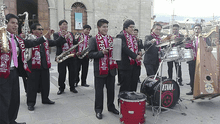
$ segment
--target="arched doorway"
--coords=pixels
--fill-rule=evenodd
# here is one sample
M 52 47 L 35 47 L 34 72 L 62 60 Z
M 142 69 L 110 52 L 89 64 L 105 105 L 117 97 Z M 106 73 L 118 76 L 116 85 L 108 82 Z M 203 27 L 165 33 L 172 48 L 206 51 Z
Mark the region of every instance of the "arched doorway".
M 77 2 L 72 5 L 71 18 L 71 30 L 74 34 L 77 33 L 81 33 L 82 31 L 82 29 L 76 27 L 76 20 L 75 22 L 76 17 L 76 13 L 80 15 L 81 12 L 82 14 L 82 26 L 86 25 L 87 23 L 87 13 L 86 8 L 84 4 L 79 2 Z

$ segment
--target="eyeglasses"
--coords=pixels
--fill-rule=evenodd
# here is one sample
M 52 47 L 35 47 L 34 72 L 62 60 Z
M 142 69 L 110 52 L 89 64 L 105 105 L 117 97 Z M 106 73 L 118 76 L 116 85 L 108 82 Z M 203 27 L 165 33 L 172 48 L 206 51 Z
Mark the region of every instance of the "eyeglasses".
M 42 30 L 43 31 L 45 29 L 41 28 L 39 28 L 35 30 Z

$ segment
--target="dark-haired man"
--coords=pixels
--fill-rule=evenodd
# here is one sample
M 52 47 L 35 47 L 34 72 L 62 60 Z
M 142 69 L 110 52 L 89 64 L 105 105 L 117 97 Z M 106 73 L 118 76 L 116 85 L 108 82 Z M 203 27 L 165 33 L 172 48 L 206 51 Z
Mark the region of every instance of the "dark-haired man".
M 177 80 L 180 86 L 183 86 L 182 81 L 182 77 L 181 64 L 180 66 L 179 62 L 171 61 L 169 62 L 167 62 L 168 68 L 168 75 L 170 79 L 172 79 L 173 73 L 173 64 L 175 64 L 176 71 L 176 73 L 178 69 L 178 80 Z M 179 34 L 179 25 L 178 24 L 174 24 L 173 27 L 173 35 L 176 35 L 176 38 L 184 37 L 184 35 Z
M 9 45 L 9 49 L 12 49 L 8 52 L 6 52 L 0 51 L 0 82 L 0 124 L 26 124 L 25 122 L 23 123 L 18 123 L 15 121 L 17 117 L 20 103 L 19 77 L 18 76 L 20 71 L 23 70 L 30 72 L 31 72 L 29 68 L 28 67 L 27 62 L 25 59 L 25 48 L 28 48 L 33 47 L 42 43 L 46 41 L 44 37 L 48 38 L 51 32 L 48 33 L 42 37 L 39 38 L 31 41 L 25 40 L 24 40 L 16 35 L 16 34 L 18 30 L 18 18 L 16 15 L 12 14 L 7 14 L 6 16 L 7 34 Z M 2 50 L 2 42 L 4 42 L 5 41 L 0 41 L 0 46 Z
M 193 49 L 194 56 L 194 60 L 187 62 L 188 64 L 189 73 L 190 77 L 190 81 L 191 91 L 185 94 L 188 95 L 193 95 L 194 83 L 195 70 L 196 64 L 197 50 L 199 42 L 198 37 L 199 39 L 199 34 L 201 34 L 202 30 L 202 26 L 200 24 L 196 24 L 194 27 L 194 31 L 195 37 L 192 38 L 194 39 L 191 39 L 189 44 L 186 44 L 186 47 L 189 48 Z M 207 46 L 206 51 L 212 51 L 211 42 L 207 39 L 205 39 Z
M 76 52 L 77 58 L 77 64 L 76 68 L 77 68 L 75 80 L 76 87 L 78 84 L 80 79 L 79 78 L 79 73 L 82 66 L 81 77 L 81 86 L 89 87 L 89 86 L 86 82 L 88 71 L 89 64 L 89 60 L 88 56 L 85 56 L 84 58 L 80 58 L 80 56 L 82 57 L 81 52 L 82 54 L 82 51 L 86 49 L 88 46 L 88 42 L 90 37 L 89 35 L 91 28 L 92 27 L 88 25 L 84 25 L 83 28 L 83 32 L 79 36 L 77 40 L 79 42 L 83 41 L 83 42 L 79 44 L 77 54 Z
M 151 29 L 151 34 L 146 36 L 145 39 L 144 45 L 145 53 L 144 59 L 143 63 L 144 63 L 147 75 L 147 76 L 154 75 L 155 75 L 158 69 L 159 65 L 159 61 L 158 52 L 160 49 L 159 47 L 156 47 L 156 44 L 159 44 L 161 41 L 160 34 L 162 27 L 159 23 L 155 23 L 157 24 L 154 24 L 152 30 Z
M 59 91 L 58 90 L 57 95 L 59 95 L 63 93 L 65 88 L 65 83 L 64 83 L 66 79 L 66 72 L 67 72 L 66 68 L 68 68 L 69 74 L 69 83 L 70 91 L 74 93 L 78 93 L 79 92 L 75 89 L 74 80 L 76 76 L 76 56 L 69 58 L 60 63 L 58 63 L 58 71 L 59 75 L 58 79 Z M 61 45 L 57 45 L 56 57 L 57 56 L 58 56 L 63 52 L 64 52 L 68 50 L 75 44 L 77 44 L 77 43 L 74 38 L 74 36 L 72 32 L 67 32 L 68 36 L 66 40 L 68 41 L 66 43 Z M 56 33 L 54 33 L 54 39 L 58 39 L 61 35 L 62 31 L 64 31 L 66 32 L 68 28 L 68 24 L 66 20 L 62 20 L 59 22 L 59 26 L 60 30 Z M 71 54 L 76 53 L 76 50 L 74 49 L 69 53 Z
M 49 47 L 52 46 L 60 45 L 65 43 L 66 41 L 64 37 L 64 36 L 66 33 L 64 30 L 61 35 L 58 39 L 54 40 L 46 39 L 46 42 L 32 48 L 32 58 L 28 61 L 28 65 L 32 72 L 30 73 L 28 73 L 28 82 L 27 89 L 28 87 L 27 96 L 27 100 L 28 110 L 33 111 L 36 103 L 37 89 L 38 91 L 39 83 L 41 87 L 41 95 L 42 103 L 45 104 L 54 104 L 55 102 L 50 100 L 48 97 L 49 97 L 50 85 L 50 74 L 49 69 L 51 66 L 49 51 Z M 31 25 L 31 32 L 35 38 L 41 37 L 43 33 L 43 29 L 41 25 L 39 23 L 35 23 Z
M 144 49 L 142 41 L 138 36 L 139 30 L 138 29 L 134 29 L 134 35 L 137 39 L 138 49 L 138 51 L 141 51 L 141 49 Z M 140 74 L 141 74 L 140 72 L 138 82 L 141 83 L 140 80 Z M 141 67 L 140 70 L 141 72 Z
M 134 21 L 130 20 L 126 20 L 123 25 L 123 31 L 115 37 L 123 39 L 122 40 L 122 57 L 121 61 L 118 61 L 119 68 L 119 72 L 121 77 L 121 82 L 120 91 L 118 92 L 127 91 L 136 91 L 137 88 L 138 78 L 139 80 L 141 61 L 140 62 L 141 58 L 142 60 L 141 53 L 138 48 L 138 45 L 136 37 L 132 34 L 134 34 L 134 25 L 135 25 Z
M 107 35 L 108 29 L 108 21 L 104 19 L 100 19 L 97 23 L 98 33 L 95 37 L 90 38 L 89 43 L 89 50 L 90 50 L 89 54 L 89 58 L 93 58 L 94 60 L 94 70 L 95 82 L 95 108 L 96 116 L 98 119 L 102 119 L 103 103 L 103 91 L 104 85 L 106 85 L 107 93 L 107 105 L 108 111 L 112 112 L 115 114 L 119 114 L 118 110 L 115 107 L 114 103 L 115 83 L 115 79 L 117 64 L 113 59 L 112 57 L 112 53 L 113 47 L 109 45 L 113 42 L 112 36 Z

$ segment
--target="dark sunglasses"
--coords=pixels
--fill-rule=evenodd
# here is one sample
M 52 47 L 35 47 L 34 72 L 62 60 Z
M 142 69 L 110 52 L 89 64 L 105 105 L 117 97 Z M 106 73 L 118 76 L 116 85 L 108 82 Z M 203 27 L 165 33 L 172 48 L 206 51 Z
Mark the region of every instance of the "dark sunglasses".
M 42 28 L 37 28 L 39 29 L 35 29 L 38 30 L 45 30 Z

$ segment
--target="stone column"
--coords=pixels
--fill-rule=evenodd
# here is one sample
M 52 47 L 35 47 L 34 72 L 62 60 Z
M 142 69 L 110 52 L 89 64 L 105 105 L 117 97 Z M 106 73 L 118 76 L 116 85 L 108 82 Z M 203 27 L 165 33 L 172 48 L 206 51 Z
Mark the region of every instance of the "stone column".
M 71 31 L 71 11 L 73 10 L 69 9 L 65 9 L 65 19 L 68 23 L 68 31 Z
M 50 28 L 56 31 L 58 31 L 58 26 L 57 13 L 57 9 L 53 7 L 49 7 L 50 13 Z
M 65 15 L 64 6 L 64 0 L 57 0 L 57 16 L 58 18 L 57 17 L 59 23 L 60 19 L 61 20 L 65 19 Z

